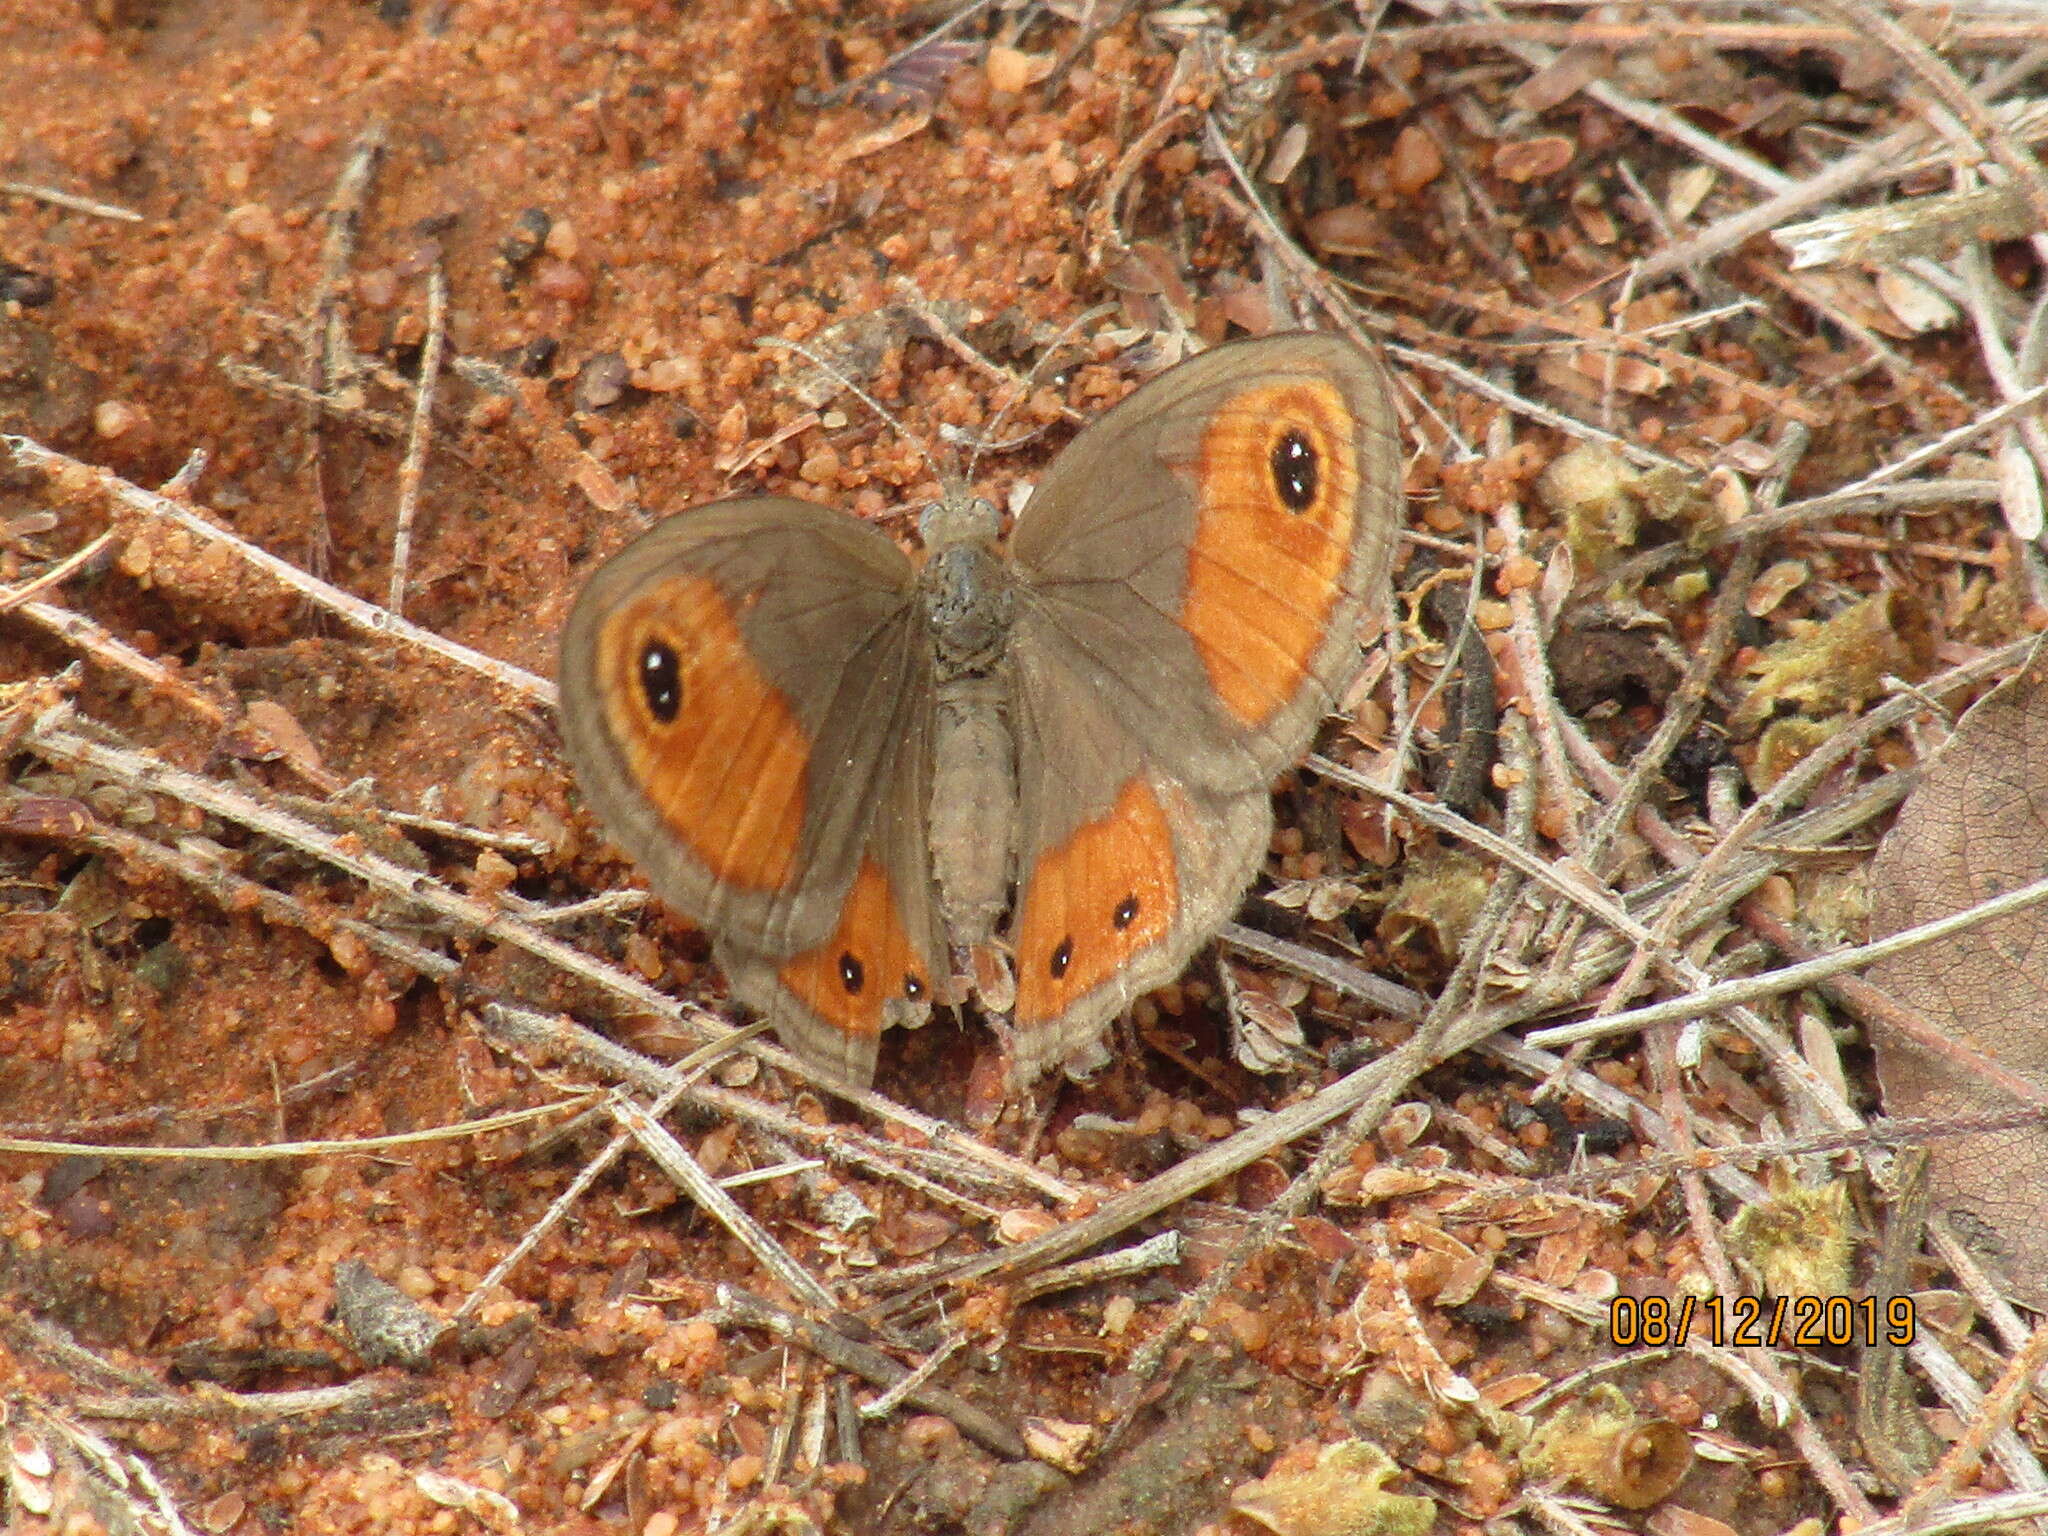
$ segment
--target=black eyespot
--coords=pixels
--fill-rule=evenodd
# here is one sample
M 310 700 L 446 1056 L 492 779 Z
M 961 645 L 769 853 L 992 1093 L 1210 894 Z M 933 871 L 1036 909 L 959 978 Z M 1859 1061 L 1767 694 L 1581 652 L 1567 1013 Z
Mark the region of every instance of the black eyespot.
M 1113 915 L 1114 926 L 1119 930 L 1128 929 L 1140 911 L 1140 903 L 1134 893 L 1126 896 L 1115 909 Z
M 1318 455 L 1306 437 L 1298 430 L 1288 430 L 1274 446 L 1269 460 L 1275 488 L 1283 503 L 1297 514 L 1312 505 L 1317 495 L 1319 472 Z
M 839 959 L 839 971 L 843 986 L 849 995 L 858 995 L 864 988 L 864 969 L 859 959 L 850 952 L 843 952 Z
M 675 720 L 683 701 L 678 661 L 674 651 L 665 643 L 657 640 L 648 642 L 642 652 L 640 662 L 640 683 L 647 706 L 656 719 L 665 724 Z
M 1049 973 L 1052 979 L 1057 980 L 1063 978 L 1070 966 L 1072 960 L 1073 948 L 1071 936 L 1063 939 L 1053 952 L 1049 964 Z
M 925 994 L 925 987 L 920 978 L 913 974 L 906 973 L 903 989 L 904 996 L 911 1001 L 921 1000 Z

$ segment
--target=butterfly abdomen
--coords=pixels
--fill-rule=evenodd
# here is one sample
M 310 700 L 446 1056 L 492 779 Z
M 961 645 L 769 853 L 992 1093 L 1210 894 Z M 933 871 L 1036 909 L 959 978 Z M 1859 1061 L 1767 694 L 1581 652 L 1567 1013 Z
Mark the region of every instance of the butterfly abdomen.
M 941 685 L 936 706 L 930 818 L 931 867 L 949 943 L 963 949 L 986 941 L 1004 914 L 1015 875 L 1014 832 L 1017 822 L 1016 754 L 1008 706 L 1008 678 L 998 675 L 959 677 Z
M 995 546 L 1000 520 L 991 504 L 956 493 L 927 511 L 920 524 L 928 555 L 920 575 L 920 591 L 932 637 L 936 682 L 929 831 L 934 882 L 949 943 L 961 950 L 986 942 L 1005 912 L 1015 875 L 1014 850 L 1018 790 L 1009 662 L 1016 599 L 1014 571 Z

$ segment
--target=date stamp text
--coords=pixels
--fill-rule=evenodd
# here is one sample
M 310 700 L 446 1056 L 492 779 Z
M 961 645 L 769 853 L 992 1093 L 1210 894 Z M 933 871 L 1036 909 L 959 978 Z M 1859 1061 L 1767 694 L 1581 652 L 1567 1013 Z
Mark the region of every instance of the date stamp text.
M 1800 1296 L 1768 1298 L 1683 1295 L 1679 1297 L 1614 1297 L 1608 1304 L 1609 1343 L 1618 1348 L 1681 1348 L 1695 1339 L 1718 1347 L 1807 1348 L 1912 1344 L 1917 1333 L 1913 1297 Z

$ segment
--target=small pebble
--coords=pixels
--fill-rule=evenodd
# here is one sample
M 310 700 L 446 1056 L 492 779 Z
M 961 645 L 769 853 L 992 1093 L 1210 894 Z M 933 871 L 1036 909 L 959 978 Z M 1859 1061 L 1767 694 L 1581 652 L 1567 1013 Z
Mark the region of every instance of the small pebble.
M 985 65 L 986 77 L 994 90 L 1014 93 L 1023 91 L 1031 82 L 1031 57 L 1015 48 L 998 45 L 990 48 Z
M 381 267 L 362 272 L 355 277 L 356 295 L 365 306 L 376 309 L 389 308 L 397 297 L 398 286 L 396 274 L 388 268 Z
M 558 342 L 552 336 L 541 336 L 531 339 L 518 349 L 516 367 L 521 374 L 527 377 L 539 377 L 545 374 L 551 365 L 558 349 Z
M 103 439 L 114 440 L 127 435 L 143 424 L 146 418 L 142 410 L 134 404 L 120 400 L 108 400 L 96 406 L 93 415 L 95 433 Z
M 54 280 L 45 274 L 0 259 L 0 303 L 12 303 L 28 309 L 46 305 L 54 299 L 56 288 Z
M 629 387 L 631 370 L 624 358 L 616 352 L 605 352 L 591 357 L 579 371 L 575 394 L 575 402 L 578 409 L 586 411 L 602 410 L 618 403 Z
M 566 261 L 552 259 L 542 264 L 536 273 L 535 288 L 545 297 L 561 300 L 573 306 L 579 307 L 588 300 L 592 290 L 591 280 L 582 270 Z
M 531 263 L 544 247 L 554 223 L 545 210 L 538 207 L 528 207 L 517 216 L 511 230 L 500 239 L 497 248 L 500 257 L 510 268 L 522 268 Z

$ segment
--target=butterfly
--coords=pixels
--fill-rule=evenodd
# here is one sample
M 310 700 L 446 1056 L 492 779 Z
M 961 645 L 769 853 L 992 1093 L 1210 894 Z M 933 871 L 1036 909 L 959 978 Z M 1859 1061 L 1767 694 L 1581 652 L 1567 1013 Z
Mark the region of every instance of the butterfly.
M 664 902 L 707 929 L 734 996 L 766 1017 L 789 1049 L 854 1085 L 872 1080 L 881 1033 L 965 996 L 954 975 L 972 973 L 1008 1052 L 1011 1083 L 1098 1061 L 1105 1026 L 1133 999 L 1171 980 L 1236 907 L 1268 850 L 1272 788 L 1361 667 L 1360 622 L 1382 612 L 1402 505 L 1397 422 L 1385 373 L 1375 356 L 1343 338 L 1298 332 L 1219 346 L 1162 373 L 1080 432 L 1048 468 L 1005 541 L 992 505 L 955 493 L 922 514 L 918 559 L 874 526 L 816 504 L 767 494 L 712 502 L 665 519 L 599 566 L 578 595 L 560 641 L 564 743 L 585 797 Z

